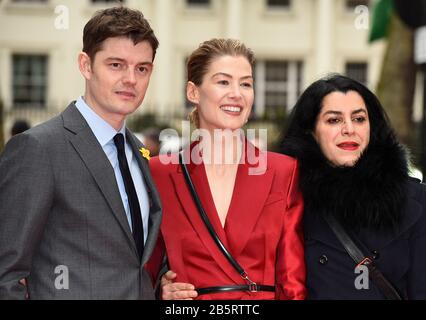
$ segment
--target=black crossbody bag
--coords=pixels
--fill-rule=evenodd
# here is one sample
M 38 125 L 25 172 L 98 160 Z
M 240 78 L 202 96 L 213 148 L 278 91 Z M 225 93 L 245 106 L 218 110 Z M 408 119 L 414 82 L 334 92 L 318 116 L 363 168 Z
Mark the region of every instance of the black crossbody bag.
M 220 250 L 241 277 L 247 284 L 243 285 L 225 285 L 201 288 L 196 289 L 199 295 L 220 292 L 243 291 L 255 292 L 260 291 L 266 291 L 275 292 L 275 286 L 269 285 L 258 284 L 252 281 L 248 276 L 248 275 L 226 248 L 215 231 L 202 205 L 182 157 L 181 151 L 179 154 L 179 162 L 187 185 L 201 217 L 211 236 Z
M 373 260 L 363 254 L 363 253 L 347 233 L 341 225 L 334 217 L 330 216 L 325 216 L 324 218 L 349 255 L 355 262 L 357 266 L 363 265 L 367 267 L 369 272 L 369 277 L 372 281 L 383 294 L 387 300 L 403 300 L 402 296 L 398 292 L 395 288 L 387 279 L 377 267 Z

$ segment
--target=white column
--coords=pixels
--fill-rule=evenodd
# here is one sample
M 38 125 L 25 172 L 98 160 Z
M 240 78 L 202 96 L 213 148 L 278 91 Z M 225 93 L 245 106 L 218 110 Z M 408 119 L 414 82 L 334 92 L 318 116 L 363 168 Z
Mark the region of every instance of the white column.
M 288 96 L 287 101 L 288 102 L 286 111 L 291 111 L 291 110 L 294 106 L 296 102 L 298 97 L 297 92 L 297 75 L 298 77 L 297 70 L 297 63 L 296 61 L 292 61 L 288 63 L 287 92 Z
M 227 30 L 226 37 L 229 38 L 240 39 L 241 37 L 241 24 L 242 4 L 242 0 L 226 0 L 227 2 Z
M 259 61 L 256 65 L 255 72 L 256 74 L 255 79 L 256 77 L 255 86 L 255 103 L 256 109 L 255 111 L 257 116 L 263 116 L 265 109 L 266 77 L 266 73 L 265 62 L 263 61 Z
M 318 0 L 316 28 L 316 45 L 314 49 L 316 53 L 316 69 L 315 67 L 316 77 L 323 76 L 334 69 L 333 64 L 334 43 L 333 39 L 334 35 L 334 19 L 335 21 L 334 12 L 334 0 Z
M 9 50 L 4 48 L 0 50 L 0 70 L 2 70 L 0 73 L 0 97 L 3 101 L 3 105 L 5 109 L 12 106 L 12 81 L 13 76 L 12 71 L 12 59 L 11 54 Z
M 154 90 L 155 90 L 152 101 L 156 113 L 163 115 L 172 111 L 168 108 L 171 108 L 171 81 L 173 72 L 172 67 L 171 57 L 173 49 L 172 38 L 173 33 L 171 29 L 170 23 L 172 19 L 172 9 L 175 3 L 173 0 L 155 0 L 154 15 L 155 19 L 152 27 L 160 43 L 154 62 L 154 70 L 153 81 L 155 86 Z
M 12 83 L 13 79 L 12 64 L 12 59 L 11 52 L 5 48 L 1 48 L 0 51 L 0 99 L 2 99 L 4 111 L 3 112 L 9 111 L 12 106 L 12 93 L 13 87 Z M 10 137 L 10 133 L 11 123 L 10 116 L 7 116 L 4 112 L 3 117 L 3 133 L 5 140 L 4 142 L 6 143 Z
M 379 81 L 382 68 L 383 60 L 387 45 L 385 41 L 376 41 L 370 45 L 369 52 L 370 50 L 368 61 L 367 79 L 367 83 L 370 88 L 376 89 Z
M 423 101 L 426 97 L 423 97 L 422 92 L 423 94 L 423 87 L 424 83 L 423 79 L 424 75 L 422 72 L 417 72 L 416 79 L 415 92 L 413 104 L 413 110 L 412 119 L 416 122 L 421 122 L 423 118 Z

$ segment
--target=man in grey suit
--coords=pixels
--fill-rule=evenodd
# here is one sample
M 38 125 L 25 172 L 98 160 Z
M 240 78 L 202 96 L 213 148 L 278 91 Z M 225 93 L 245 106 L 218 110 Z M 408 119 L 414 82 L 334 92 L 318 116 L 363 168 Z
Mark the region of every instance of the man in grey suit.
M 84 28 L 83 49 L 78 58 L 79 68 L 85 79 L 85 94 L 72 103 L 58 116 L 11 139 L 0 157 L 0 299 L 23 299 L 28 295 L 30 299 L 155 299 L 150 276 L 144 266 L 150 257 L 156 242 L 161 220 L 161 207 L 159 197 L 150 175 L 147 156 L 142 144 L 125 126 L 125 117 L 137 109 L 142 102 L 149 83 L 158 42 L 151 28 L 141 12 L 124 8 L 110 8 L 96 13 Z

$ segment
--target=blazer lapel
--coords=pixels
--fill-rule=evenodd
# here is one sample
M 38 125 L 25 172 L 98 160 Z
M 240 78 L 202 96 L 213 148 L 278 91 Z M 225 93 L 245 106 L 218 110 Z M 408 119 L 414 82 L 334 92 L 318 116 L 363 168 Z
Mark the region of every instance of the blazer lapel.
M 246 161 L 239 166 L 235 183 L 232 200 L 229 208 L 225 226 L 225 231 L 228 238 L 229 245 L 236 258 L 240 254 L 245 247 L 250 237 L 262 211 L 265 203 L 270 193 L 274 174 L 274 171 L 270 169 L 262 174 L 253 174 L 255 167 Z
M 194 230 L 198 235 L 200 240 L 221 269 L 228 275 L 231 280 L 238 284 L 244 283 L 242 279 L 223 254 L 209 233 L 198 211 L 187 186 L 179 165 L 176 172 L 170 174 L 174 185 L 175 191 L 177 195 L 184 212 L 192 226 Z M 224 231 L 220 223 L 219 218 L 213 204 L 208 195 L 209 190 L 207 178 L 202 164 L 196 165 L 190 162 L 187 166 L 197 192 L 205 210 L 215 230 L 225 247 L 229 250 L 229 245 Z M 234 257 L 234 253 L 231 250 L 231 253 Z
M 88 125 L 73 103 L 66 108 L 62 115 L 64 127 L 71 133 L 67 135 L 70 142 L 88 169 L 105 198 L 118 222 L 126 235 L 129 242 L 137 255 L 137 250 L 127 220 L 125 212 L 119 192 L 113 169 L 108 159 L 98 141 Z
M 132 149 L 133 153 L 136 158 L 144 178 L 145 183 L 150 201 L 149 223 L 148 230 L 148 236 L 145 244 L 143 257 L 142 258 L 142 264 L 145 264 L 148 260 L 154 248 L 156 243 L 161 221 L 162 214 L 161 207 L 160 198 L 152 178 L 147 161 L 148 160 L 142 157 L 140 152 L 140 148 L 144 147 L 142 143 L 138 140 L 130 130 L 126 129 L 126 136 Z

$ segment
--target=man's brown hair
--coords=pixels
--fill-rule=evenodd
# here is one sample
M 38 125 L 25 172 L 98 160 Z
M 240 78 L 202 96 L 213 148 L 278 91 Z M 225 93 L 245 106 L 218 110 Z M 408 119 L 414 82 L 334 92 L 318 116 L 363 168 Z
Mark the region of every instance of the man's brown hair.
M 90 58 L 93 62 L 96 53 L 101 50 L 102 44 L 107 38 L 116 37 L 127 37 L 131 39 L 135 45 L 143 41 L 148 41 L 153 49 L 153 61 L 159 44 L 159 43 L 151 27 L 140 11 L 122 7 L 115 7 L 97 11 L 93 17 L 88 21 L 84 28 L 83 35 L 83 50 Z

